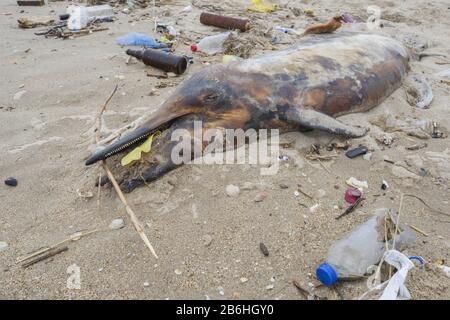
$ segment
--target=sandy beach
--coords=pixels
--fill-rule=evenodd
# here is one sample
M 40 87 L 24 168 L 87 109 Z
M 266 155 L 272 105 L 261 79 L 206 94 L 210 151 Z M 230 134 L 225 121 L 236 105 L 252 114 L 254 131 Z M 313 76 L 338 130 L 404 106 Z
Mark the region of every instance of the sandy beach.
M 439 73 L 450 69 L 450 4 L 447 0 L 413 1 L 346 1 L 342 0 L 302 1 L 276 1 L 278 7 L 273 13 L 252 13 L 247 11 L 248 1 L 156 1 L 157 5 L 124 12 L 125 4 L 114 6 L 116 21 L 101 24 L 109 30 L 66 39 L 34 35 L 47 27 L 20 29 L 17 22 L 20 17 L 51 16 L 58 20 L 58 15 L 64 13 L 70 1 L 55 1 L 39 7 L 18 7 L 15 0 L 3 0 L 0 4 L 0 28 L 2 32 L 0 51 L 0 144 L 0 179 L 15 177 L 19 184 L 15 187 L 0 185 L 0 241 L 8 244 L 0 253 L 0 299 L 306 299 L 293 284 L 294 279 L 321 299 L 356 299 L 367 291 L 367 279 L 339 282 L 332 289 L 319 285 L 314 269 L 324 260 L 331 245 L 369 217 L 379 208 L 399 209 L 401 195 L 411 194 L 417 197 L 403 197 L 401 221 L 419 229 L 416 243 L 404 252 L 407 256 L 422 256 L 428 267 L 410 269 L 406 283 L 413 299 L 450 299 L 450 279 L 434 265 L 439 262 L 450 266 L 450 143 L 448 138 L 421 139 L 404 131 L 387 132 L 377 125 L 381 115 L 404 122 L 409 119 L 435 121 L 446 137 L 450 128 L 450 85 Z M 292 145 L 280 151 L 288 157 L 276 175 L 262 176 L 257 165 L 186 165 L 143 187 L 138 188 L 126 196 L 160 259 L 155 259 L 139 237 L 114 189 L 109 184 L 99 189 L 94 184 L 102 170 L 98 165 L 86 167 L 84 163 L 91 153 L 96 115 L 116 85 L 118 89 L 104 115 L 103 136 L 154 110 L 168 98 L 179 83 L 204 67 L 222 62 L 222 54 L 211 56 L 191 52 L 190 46 L 206 36 L 221 33 L 223 29 L 199 24 L 199 14 L 204 11 L 248 18 L 258 27 L 243 39 L 262 37 L 263 28 L 281 26 L 303 31 L 309 24 L 328 21 L 332 16 L 345 12 L 353 17 L 354 23 L 344 25 L 336 33 L 344 30 L 367 32 L 368 6 L 375 4 L 380 8 L 382 27 L 372 31 L 397 39 L 415 51 L 440 54 L 411 60 L 411 74 L 421 75 L 430 82 L 434 97 L 429 109 L 421 109 L 408 104 L 404 85 L 370 112 L 347 115 L 339 118 L 342 122 L 371 128 L 365 137 L 349 140 L 353 148 L 362 143 L 369 148 L 372 157 L 348 159 L 344 150 L 322 151 L 322 155 L 337 154 L 330 160 L 314 161 L 307 157 L 313 144 L 325 146 L 330 142 L 344 143 L 346 139 L 318 131 L 286 133 L 280 139 Z M 173 26 L 180 32 L 175 54 L 193 56 L 193 63 L 184 74 L 160 79 L 146 74 L 153 69 L 136 60 L 127 63 L 126 49 L 116 44 L 116 38 L 133 31 L 160 38 L 154 30 L 154 17 Z M 57 243 L 75 232 L 102 229 L 67 244 L 68 250 L 26 268 L 17 263 L 18 259 L 37 249 Z M 366 181 L 365 200 L 356 210 L 339 220 L 334 219 L 349 205 L 344 201 L 345 181 L 351 177 Z M 252 47 L 249 57 L 289 47 L 300 39 L 295 35 L 279 34 L 282 43 L 269 45 L 270 39 Z M 66 285 L 73 265 L 80 269 L 80 289 L 71 289 Z M 225 188 L 231 184 L 241 187 L 238 197 L 228 197 Z M 125 228 L 109 230 L 111 220 L 124 219 Z M 269 256 L 262 255 L 260 242 L 268 248 Z M 263 191 L 267 196 L 261 202 L 253 201 Z M 380 189 L 383 179 L 389 183 L 388 190 Z M 295 195 L 298 188 L 312 197 Z M 305 14 L 304 9 L 312 9 L 314 17 Z M 191 3 L 192 11 L 182 12 Z

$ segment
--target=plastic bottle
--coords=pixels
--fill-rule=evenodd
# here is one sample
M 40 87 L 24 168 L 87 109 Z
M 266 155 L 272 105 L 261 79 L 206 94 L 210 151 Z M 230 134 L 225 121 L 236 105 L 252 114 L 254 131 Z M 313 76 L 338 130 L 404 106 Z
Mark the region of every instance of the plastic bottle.
M 90 7 L 82 6 L 76 6 L 72 5 L 67 8 L 67 12 L 70 16 L 67 23 L 68 30 L 79 30 L 84 28 L 88 25 L 91 20 L 96 19 L 102 19 L 113 16 L 114 13 L 111 6 L 107 5 L 89 6 Z
M 367 221 L 355 228 L 352 232 L 342 239 L 336 242 L 330 249 L 325 263 L 322 263 L 316 270 L 316 276 L 324 285 L 332 285 L 340 278 L 362 277 L 366 272 L 369 266 L 376 264 L 380 261 L 386 249 L 386 245 L 384 241 L 384 220 L 389 210 L 381 210 L 381 212 L 377 213 Z M 399 227 L 400 234 L 395 237 L 395 249 L 400 251 L 415 242 L 415 236 L 411 229 L 401 224 Z M 389 240 L 389 247 L 391 250 L 393 241 Z M 397 221 L 395 215 L 391 214 L 393 221 Z
M 208 36 L 202 39 L 197 45 L 198 51 L 204 52 L 205 53 L 209 55 L 213 55 L 217 53 L 222 52 L 222 47 L 224 42 L 232 32 L 225 32 L 217 35 L 212 36 Z

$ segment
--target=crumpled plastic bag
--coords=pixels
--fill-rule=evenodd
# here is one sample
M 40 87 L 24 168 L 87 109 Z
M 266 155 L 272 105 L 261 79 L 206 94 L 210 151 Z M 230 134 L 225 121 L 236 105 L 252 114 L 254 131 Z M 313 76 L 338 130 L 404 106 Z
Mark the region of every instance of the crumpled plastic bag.
M 168 47 L 167 46 L 166 44 L 158 42 L 154 39 L 144 34 L 135 32 L 129 32 L 127 35 L 120 37 L 116 39 L 116 43 L 123 46 L 142 46 L 155 49 L 164 48 Z
M 371 292 L 384 290 L 378 300 L 408 300 L 412 298 L 408 290 L 404 284 L 409 270 L 414 268 L 414 264 L 407 256 L 400 252 L 396 250 L 390 250 L 384 253 L 383 259 L 381 263 L 384 261 L 393 266 L 398 270 L 389 280 L 382 283 L 372 288 L 361 296 L 359 299 L 360 300 L 364 299 Z
M 275 10 L 275 6 L 273 4 L 269 3 L 263 3 L 263 1 L 261 0 L 252 0 L 252 5 L 250 5 L 247 9 L 250 11 L 263 13 L 267 13 L 271 12 Z

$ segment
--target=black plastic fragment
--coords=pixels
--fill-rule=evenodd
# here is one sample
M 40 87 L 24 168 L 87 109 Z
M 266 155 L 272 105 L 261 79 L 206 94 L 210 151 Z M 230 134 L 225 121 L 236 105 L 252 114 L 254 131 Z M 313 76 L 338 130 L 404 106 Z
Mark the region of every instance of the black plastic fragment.
M 362 155 L 366 154 L 368 152 L 368 148 L 365 146 L 359 146 L 359 147 L 349 150 L 345 153 L 346 156 L 351 159 L 356 157 Z

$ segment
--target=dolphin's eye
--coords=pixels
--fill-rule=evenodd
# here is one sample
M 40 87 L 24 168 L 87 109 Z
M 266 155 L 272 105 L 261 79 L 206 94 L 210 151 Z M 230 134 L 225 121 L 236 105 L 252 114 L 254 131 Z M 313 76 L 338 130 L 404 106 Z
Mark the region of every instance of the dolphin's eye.
M 217 93 L 211 93 L 206 95 L 205 95 L 203 99 L 205 102 L 209 102 L 209 103 L 217 101 L 218 97 L 219 99 L 219 94 Z

